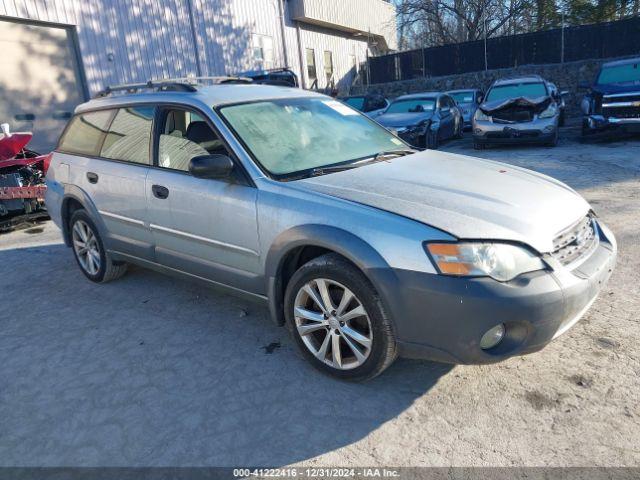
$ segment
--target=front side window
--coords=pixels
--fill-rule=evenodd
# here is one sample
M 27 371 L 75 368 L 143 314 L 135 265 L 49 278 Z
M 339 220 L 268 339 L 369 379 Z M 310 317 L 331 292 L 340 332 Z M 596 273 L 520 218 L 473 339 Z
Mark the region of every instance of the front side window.
M 465 104 L 472 103 L 473 101 L 473 92 L 469 91 L 470 92 L 464 92 L 452 93 L 450 94 L 457 104 Z
M 344 100 L 348 105 L 360 111 L 363 111 L 363 109 L 365 101 L 365 97 L 349 97 Z
M 144 107 L 134 107 L 120 108 L 113 119 L 105 138 L 100 155 L 105 158 L 120 160 L 140 164 L 150 164 L 150 140 L 154 111 L 154 107 L 142 106 Z
M 528 82 L 526 83 L 521 83 L 505 85 L 495 86 L 491 88 L 487 95 L 486 101 L 491 101 L 522 97 L 536 98 L 548 95 L 545 84 L 541 82 Z
M 274 176 L 282 178 L 321 167 L 349 162 L 370 157 L 380 152 L 408 148 L 405 144 L 382 127 L 344 104 L 333 99 L 313 98 L 295 98 L 231 105 L 220 108 L 221 114 L 262 167 Z
M 98 156 L 102 142 L 107 131 L 108 126 L 113 114 L 113 110 L 102 110 L 100 111 L 90 112 L 77 115 L 72 119 L 58 147 L 62 151 L 81 155 Z
M 640 63 L 629 63 L 631 64 L 613 66 L 607 67 L 602 69 L 598 77 L 597 84 L 601 85 L 608 84 L 619 84 L 640 82 Z
M 190 160 L 197 156 L 212 154 L 221 154 L 228 155 L 226 148 L 221 140 L 202 117 L 194 112 L 182 109 L 173 109 L 164 111 L 161 117 L 161 130 L 159 139 L 158 166 L 164 168 L 188 172 Z
M 433 98 L 425 98 L 411 99 L 399 100 L 392 103 L 391 104 L 385 113 L 417 113 L 429 111 L 434 111 L 436 104 L 436 100 Z

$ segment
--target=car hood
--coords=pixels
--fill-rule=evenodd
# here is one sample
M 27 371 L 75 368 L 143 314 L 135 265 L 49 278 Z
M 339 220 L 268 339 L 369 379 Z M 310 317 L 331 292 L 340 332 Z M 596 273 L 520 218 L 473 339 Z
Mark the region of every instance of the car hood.
M 540 252 L 552 251 L 552 241 L 555 236 L 587 214 L 590 208 L 587 202 L 568 186 L 552 178 L 525 169 L 487 160 L 441 152 L 426 151 L 387 161 L 378 162 L 353 169 L 292 182 L 305 191 L 311 190 L 391 212 L 443 230 L 461 239 L 507 240 L 525 243 Z
M 384 114 L 376 118 L 377 122 L 386 127 L 406 127 L 418 124 L 423 121 L 431 118 L 433 112 L 425 112 L 423 113 L 396 113 Z
M 543 96 L 533 98 L 529 97 L 517 97 L 485 102 L 480 105 L 480 109 L 484 112 L 488 114 L 511 107 L 528 107 L 536 111 L 541 111 L 545 109 L 551 101 L 551 97 L 545 95 Z

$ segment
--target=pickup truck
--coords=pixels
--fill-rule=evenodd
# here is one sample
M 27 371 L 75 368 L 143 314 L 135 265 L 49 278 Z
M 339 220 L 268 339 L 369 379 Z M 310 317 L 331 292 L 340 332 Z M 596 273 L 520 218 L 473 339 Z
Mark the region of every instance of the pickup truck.
M 591 137 L 608 132 L 635 133 L 640 133 L 640 58 L 636 57 L 602 64 L 593 86 L 583 82 L 579 86 L 588 91 L 581 103 L 581 109 L 583 113 L 582 132 L 583 137 Z

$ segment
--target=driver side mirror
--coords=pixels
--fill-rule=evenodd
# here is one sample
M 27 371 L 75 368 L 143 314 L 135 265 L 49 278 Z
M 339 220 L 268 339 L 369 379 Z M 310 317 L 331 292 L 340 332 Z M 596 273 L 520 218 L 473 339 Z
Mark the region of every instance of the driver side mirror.
M 482 103 L 484 98 L 484 94 L 479 94 L 476 99 L 477 103 L 477 104 L 481 104 Z
M 221 179 L 228 178 L 231 174 L 234 168 L 234 164 L 231 158 L 226 155 L 218 154 L 213 154 L 209 155 L 203 155 L 194 157 L 190 160 L 189 167 L 189 171 L 195 178 L 212 179 Z

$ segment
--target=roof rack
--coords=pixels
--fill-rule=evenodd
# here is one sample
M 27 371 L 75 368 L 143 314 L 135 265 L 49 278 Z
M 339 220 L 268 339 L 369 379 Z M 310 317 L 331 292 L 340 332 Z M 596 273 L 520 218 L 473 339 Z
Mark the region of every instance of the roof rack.
M 142 83 L 136 83 L 108 86 L 103 90 L 97 93 L 94 98 L 103 98 L 115 92 L 137 93 L 140 89 L 154 89 L 157 91 L 173 91 L 192 92 L 197 91 L 197 87 L 203 81 L 213 82 L 213 84 L 250 83 L 253 81 L 249 78 L 244 77 L 222 76 L 188 76 L 190 77 L 170 78 L 166 79 L 152 80 Z

